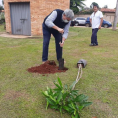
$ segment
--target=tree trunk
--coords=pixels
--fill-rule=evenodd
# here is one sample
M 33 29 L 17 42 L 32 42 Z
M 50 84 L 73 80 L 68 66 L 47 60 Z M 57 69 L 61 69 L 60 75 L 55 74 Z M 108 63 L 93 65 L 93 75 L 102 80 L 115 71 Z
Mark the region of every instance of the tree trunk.
M 113 26 L 113 30 L 117 30 L 116 29 L 118 18 L 118 0 L 117 1 L 116 6 L 116 10 L 114 20 Z

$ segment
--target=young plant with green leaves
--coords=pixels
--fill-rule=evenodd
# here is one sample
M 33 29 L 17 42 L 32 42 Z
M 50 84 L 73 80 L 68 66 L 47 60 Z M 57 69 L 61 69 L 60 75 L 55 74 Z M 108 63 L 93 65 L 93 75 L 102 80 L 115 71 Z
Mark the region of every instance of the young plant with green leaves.
M 73 84 L 69 87 L 66 85 L 63 86 L 61 81 L 59 77 L 58 80 L 59 81 L 54 82 L 54 83 L 56 87 L 57 88 L 53 89 L 47 87 L 47 91 L 44 91 L 43 94 L 45 95 L 47 102 L 46 110 L 48 107 L 48 106 L 53 109 L 59 110 L 61 114 L 61 116 L 64 111 L 68 112 L 71 116 L 73 118 L 80 118 L 80 115 L 79 114 L 82 109 L 92 104 L 92 102 L 88 102 L 87 99 L 88 101 L 88 97 L 83 94 L 78 94 L 78 90 L 74 90 L 72 89 L 74 84 L 76 83 L 74 81 Z

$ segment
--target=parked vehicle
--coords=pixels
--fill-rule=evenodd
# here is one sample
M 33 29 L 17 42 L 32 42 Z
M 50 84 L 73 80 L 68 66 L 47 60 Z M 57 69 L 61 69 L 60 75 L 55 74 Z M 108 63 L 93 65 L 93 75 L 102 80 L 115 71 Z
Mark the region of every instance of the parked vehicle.
M 112 26 L 112 25 L 109 21 L 103 20 L 102 27 L 107 28 Z M 87 27 L 91 27 L 90 21 L 90 17 L 89 16 L 86 20 L 85 25 Z
M 82 17 L 78 17 L 76 18 L 71 22 L 71 26 L 74 26 L 85 25 L 86 20 L 87 19 Z
M 72 19 L 70 26 L 75 26 L 75 25 L 77 22 L 73 20 Z

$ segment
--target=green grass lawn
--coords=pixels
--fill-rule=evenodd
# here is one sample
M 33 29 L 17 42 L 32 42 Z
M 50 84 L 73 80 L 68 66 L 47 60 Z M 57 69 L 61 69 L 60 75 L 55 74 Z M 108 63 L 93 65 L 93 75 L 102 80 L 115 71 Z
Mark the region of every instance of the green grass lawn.
M 90 118 L 94 117 L 101 118 L 118 118 L 118 30 L 114 31 L 110 29 L 101 29 L 98 33 L 98 38 L 99 46 L 95 47 L 90 47 L 91 28 L 79 28 L 71 27 L 70 30 L 69 36 L 65 43 L 63 51 L 63 57 L 66 61 L 65 66 L 69 68 L 68 72 L 63 73 L 59 73 L 47 75 L 48 76 L 43 76 L 39 74 L 31 73 L 27 72 L 27 69 L 33 66 L 41 65 L 42 50 L 42 46 L 43 40 L 41 39 L 16 39 L 6 38 L 0 37 L 0 118 L 61 118 L 60 112 L 51 109 L 45 110 L 46 102 L 45 98 L 42 94 L 42 91 L 46 90 L 46 86 L 54 87 L 53 81 L 60 77 L 63 83 L 70 85 L 76 78 L 78 69 L 76 67 L 77 62 L 81 59 L 87 60 L 87 66 L 83 70 L 83 75 L 80 81 L 76 85 L 75 89 L 79 89 L 79 92 L 89 96 L 89 100 L 87 101 L 91 101 L 94 103 L 92 105 L 84 109 L 80 114 L 82 118 Z M 55 60 L 56 62 L 55 43 L 54 38 L 50 39 L 49 54 L 49 60 Z M 71 118 L 68 114 L 63 114 L 62 118 Z

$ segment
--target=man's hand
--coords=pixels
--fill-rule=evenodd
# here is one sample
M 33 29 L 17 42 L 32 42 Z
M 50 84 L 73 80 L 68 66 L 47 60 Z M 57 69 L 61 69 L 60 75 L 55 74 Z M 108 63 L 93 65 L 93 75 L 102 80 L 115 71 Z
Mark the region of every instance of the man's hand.
M 103 18 L 101 18 L 101 20 L 99 28 L 100 30 L 103 22 Z
M 90 23 L 92 26 L 92 19 L 90 19 Z
M 58 28 L 58 30 L 62 35 L 64 32 L 65 31 L 61 28 Z
M 63 34 L 64 32 L 64 30 L 63 29 L 58 27 L 57 27 L 55 24 L 52 28 L 56 29 L 59 33 Z
M 98 29 L 101 29 L 101 27 L 100 25 Z
M 64 46 L 64 43 L 66 39 L 64 37 L 62 38 L 62 42 L 63 43 L 59 42 L 61 48 L 62 47 Z
M 63 47 L 64 43 L 63 41 L 62 43 L 60 42 L 59 41 L 60 47 Z

